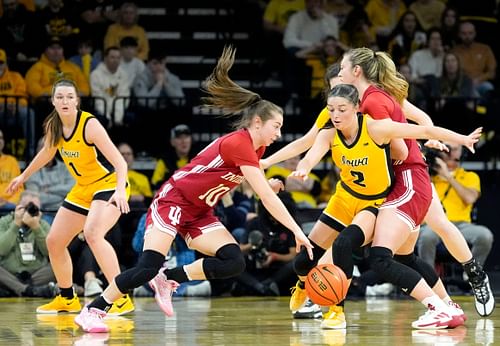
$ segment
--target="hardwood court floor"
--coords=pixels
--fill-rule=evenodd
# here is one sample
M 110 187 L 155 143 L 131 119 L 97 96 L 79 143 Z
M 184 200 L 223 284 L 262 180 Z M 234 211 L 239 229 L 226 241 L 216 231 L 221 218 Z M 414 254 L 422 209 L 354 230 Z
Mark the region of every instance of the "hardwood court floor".
M 109 334 L 84 334 L 73 322 L 75 315 L 68 314 L 52 315 L 38 315 L 34 312 L 36 307 L 46 301 L 41 299 L 7 298 L 0 299 L 0 345 L 38 345 L 42 346 L 77 345 L 145 345 L 149 346 L 158 345 L 287 345 L 291 346 L 324 345 L 487 345 L 500 344 L 500 310 L 495 311 L 489 318 L 479 318 L 475 311 L 471 297 L 457 297 L 468 316 L 467 325 L 451 330 L 429 331 L 412 330 L 410 323 L 424 312 L 423 306 L 412 300 L 393 300 L 379 299 L 348 301 L 346 305 L 348 326 L 347 330 L 321 330 L 319 320 L 293 320 L 288 309 L 288 298 L 252 298 L 175 298 L 174 305 L 176 315 L 171 318 L 165 317 L 152 298 L 135 298 L 136 311 L 126 316 L 105 319 L 111 329 Z

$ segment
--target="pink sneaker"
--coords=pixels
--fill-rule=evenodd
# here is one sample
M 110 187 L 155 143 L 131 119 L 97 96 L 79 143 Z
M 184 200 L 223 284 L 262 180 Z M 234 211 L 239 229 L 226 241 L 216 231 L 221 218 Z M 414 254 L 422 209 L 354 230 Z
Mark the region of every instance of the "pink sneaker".
M 174 313 L 171 299 L 172 295 L 176 290 L 180 284 L 173 280 L 168 280 L 164 272 L 166 268 L 162 268 L 156 276 L 151 280 L 149 282 L 150 287 L 155 291 L 155 299 L 159 306 L 166 315 L 170 317 L 174 315 Z
M 449 310 L 443 311 L 436 310 L 436 309 L 433 305 L 429 304 L 427 312 L 423 315 L 416 321 L 412 322 L 412 327 L 416 329 L 442 329 L 450 327 L 450 325 L 453 325 L 453 318 Z
M 79 314 L 75 319 L 75 323 L 81 327 L 85 332 L 94 333 L 106 333 L 109 331 L 109 327 L 103 322 L 103 318 L 106 316 L 106 312 L 95 308 L 90 308 L 84 307 Z

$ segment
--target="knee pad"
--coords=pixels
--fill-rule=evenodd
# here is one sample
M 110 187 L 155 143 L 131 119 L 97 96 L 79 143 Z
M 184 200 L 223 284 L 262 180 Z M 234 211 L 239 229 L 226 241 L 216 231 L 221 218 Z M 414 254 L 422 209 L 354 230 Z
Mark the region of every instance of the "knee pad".
M 343 230 L 341 232 L 333 244 L 332 250 L 333 254 L 333 262 L 337 265 L 343 270 L 346 275 L 348 279 L 352 278 L 352 274 L 354 265 L 352 257 L 354 249 L 360 248 L 363 244 L 365 240 L 364 234 L 361 228 L 357 225 L 351 224 Z
M 165 256 L 157 251 L 151 250 L 145 250 L 141 255 L 136 266 L 121 273 L 114 280 L 120 292 L 125 293 L 131 289 L 138 287 L 146 283 L 157 275 L 165 260 Z
M 306 249 L 302 248 L 298 255 L 294 258 L 293 265 L 295 273 L 300 276 L 306 276 L 313 267 L 315 266 L 326 251 L 326 250 L 322 248 L 311 240 L 310 241 L 313 246 L 313 260 L 310 259 Z
M 401 288 L 406 293 L 411 293 L 415 287 L 422 278 L 418 272 L 408 266 L 407 266 L 395 261 L 392 257 L 392 252 L 390 249 L 382 247 L 371 247 L 370 252 L 369 259 L 371 267 L 383 280 L 392 283 Z
M 369 262 L 371 269 L 380 274 L 382 273 L 389 267 L 390 263 L 393 259 L 392 257 L 393 255 L 391 250 L 387 248 L 381 247 L 371 247 L 369 253 Z
M 203 270 L 207 279 L 223 279 L 236 276 L 242 273 L 245 269 L 245 259 L 238 245 L 236 244 L 228 244 L 221 247 L 216 253 L 216 257 L 204 258 L 203 261 Z
M 418 257 L 414 253 L 407 255 L 395 255 L 394 258 L 397 261 L 417 271 L 424 279 L 431 288 L 435 286 L 439 279 L 439 278 L 432 266 Z

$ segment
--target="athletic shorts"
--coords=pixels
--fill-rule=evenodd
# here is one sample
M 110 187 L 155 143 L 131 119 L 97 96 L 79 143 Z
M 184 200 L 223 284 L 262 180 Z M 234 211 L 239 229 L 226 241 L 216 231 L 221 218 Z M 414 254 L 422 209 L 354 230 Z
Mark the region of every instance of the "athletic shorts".
M 149 207 L 146 222 L 146 233 L 150 230 L 153 225 L 161 231 L 175 237 L 177 233 L 181 235 L 189 246 L 191 240 L 199 236 L 225 227 L 214 214 L 213 208 L 200 208 L 195 206 L 184 198 L 178 191 L 169 184 L 165 184 L 156 196 Z
M 68 209 L 84 215 L 88 215 L 88 211 L 93 200 L 101 200 L 108 201 L 114 192 L 117 184 L 116 173 L 113 173 L 95 182 L 88 185 L 81 185 L 76 183 L 67 195 L 62 205 L 63 206 Z M 128 199 L 130 195 L 130 187 L 127 182 L 126 192 Z
M 432 189 L 428 172 L 425 167 L 416 165 L 412 166 L 395 166 L 394 172 L 395 174 L 395 181 L 392 189 L 380 209 L 391 208 L 396 208 L 396 212 L 399 218 L 408 225 L 411 231 L 416 230 L 423 221 L 426 215 L 432 199 Z
M 385 199 L 385 198 L 374 200 L 366 200 L 355 197 L 348 192 L 339 184 L 337 184 L 335 194 L 330 198 L 326 207 L 320 217 L 320 221 L 326 224 L 330 227 L 340 232 L 351 223 L 355 216 L 362 210 L 368 210 L 376 215 L 379 207 L 381 206 Z

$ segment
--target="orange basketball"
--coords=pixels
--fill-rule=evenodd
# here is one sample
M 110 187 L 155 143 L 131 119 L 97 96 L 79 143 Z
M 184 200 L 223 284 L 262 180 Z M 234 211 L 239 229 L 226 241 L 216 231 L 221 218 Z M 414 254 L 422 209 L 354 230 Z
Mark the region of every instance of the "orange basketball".
M 332 264 L 322 264 L 313 268 L 308 274 L 305 283 L 305 288 L 310 299 L 315 303 L 322 306 L 328 306 L 335 305 L 345 299 L 348 289 L 348 281 L 344 272 L 338 267 Z

